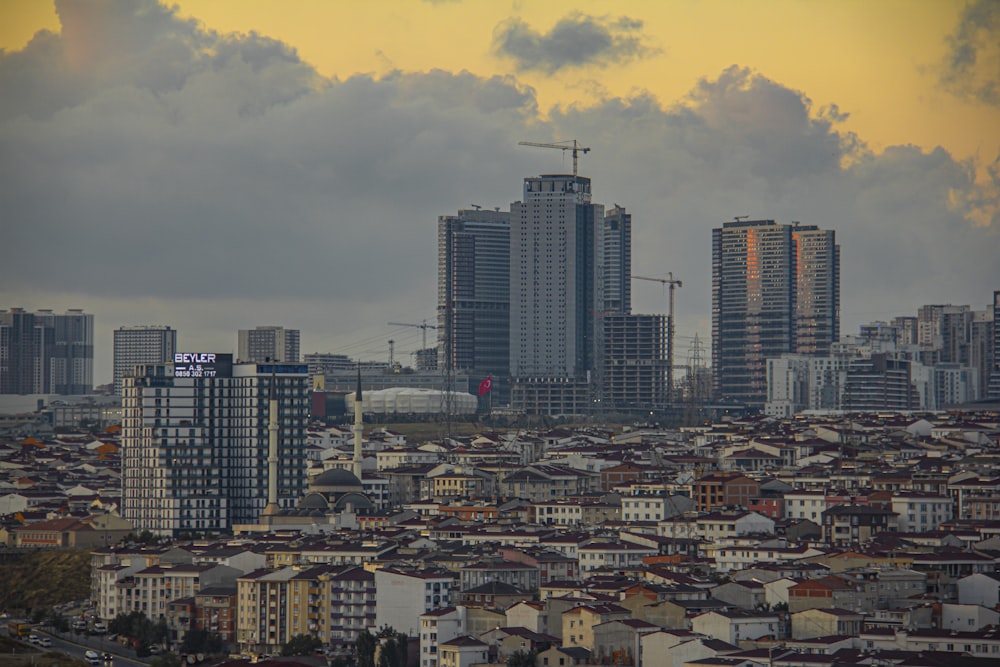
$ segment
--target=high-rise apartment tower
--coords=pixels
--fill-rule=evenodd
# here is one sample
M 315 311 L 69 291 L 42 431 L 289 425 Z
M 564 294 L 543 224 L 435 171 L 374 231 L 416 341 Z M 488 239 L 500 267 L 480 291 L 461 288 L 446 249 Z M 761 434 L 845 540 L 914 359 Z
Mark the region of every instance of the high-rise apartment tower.
M 116 395 L 122 395 L 122 379 L 127 373 L 131 373 L 138 364 L 156 364 L 172 360 L 176 349 L 176 331 L 168 326 L 153 325 L 149 326 L 126 326 L 114 330 L 113 353 L 113 369 L 114 391 Z
M 122 516 L 133 523 L 137 531 L 146 530 L 166 536 L 186 532 L 227 531 L 235 524 L 256 523 L 267 503 L 269 474 L 268 461 L 270 402 L 272 391 L 278 409 L 277 440 L 279 465 L 276 492 L 278 509 L 293 508 L 306 490 L 307 467 L 305 439 L 309 405 L 308 371 L 306 365 L 233 363 L 231 354 L 178 353 L 171 362 L 141 365 L 124 377 L 122 436 Z
M 510 362 L 509 339 L 510 273 L 510 214 L 506 211 L 474 210 L 460 210 L 456 216 L 440 216 L 438 220 L 438 349 L 441 368 L 504 379 L 509 375 Z M 497 385 L 503 387 L 502 379 Z
M 510 349 L 513 408 L 543 414 L 580 414 L 592 411 L 591 375 L 600 368 L 600 310 L 604 304 L 604 206 L 591 203 L 591 182 L 589 178 L 571 175 L 543 175 L 524 179 L 523 200 L 511 204 L 510 269 Z
M 50 310 L 41 310 L 30 314 L 19 307 L 0 312 L 0 393 L 77 395 L 91 393 L 93 389 L 93 316 L 78 309 L 72 309 L 63 314 L 57 314 Z
M 834 232 L 809 226 L 778 224 L 771 220 L 736 220 L 713 230 L 712 272 L 713 390 L 718 399 L 762 408 L 767 394 L 766 360 L 785 353 L 824 354 L 839 335 L 839 251 Z
M 238 330 L 237 360 L 241 362 L 260 363 L 276 361 L 287 363 L 299 363 L 300 347 L 300 331 L 296 329 L 285 329 L 280 326 L 258 326 L 254 329 L 244 330 Z

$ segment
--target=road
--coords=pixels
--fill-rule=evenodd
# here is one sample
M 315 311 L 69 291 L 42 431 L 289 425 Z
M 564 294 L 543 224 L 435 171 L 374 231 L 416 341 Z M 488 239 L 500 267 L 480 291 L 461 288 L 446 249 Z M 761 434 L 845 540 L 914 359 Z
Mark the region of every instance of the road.
M 106 640 L 103 636 L 91 636 L 68 633 L 60 634 L 49 632 L 36 627 L 33 633 L 40 636 L 48 636 L 52 642 L 52 647 L 33 647 L 38 651 L 58 651 L 82 660 L 86 650 L 93 650 L 102 655 L 106 652 L 110 652 L 114 658 L 111 667 L 148 667 L 148 663 L 141 661 L 136 658 L 134 650 L 123 647 L 116 642 Z

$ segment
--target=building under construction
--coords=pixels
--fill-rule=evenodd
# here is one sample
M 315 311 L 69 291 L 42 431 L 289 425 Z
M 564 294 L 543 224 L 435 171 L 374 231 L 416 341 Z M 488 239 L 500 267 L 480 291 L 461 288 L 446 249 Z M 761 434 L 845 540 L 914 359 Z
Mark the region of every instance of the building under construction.
M 668 401 L 667 382 L 668 367 L 665 353 L 666 319 L 663 315 L 611 314 L 603 317 L 604 362 L 602 372 L 603 393 L 599 400 L 598 412 L 607 413 L 616 412 L 631 413 L 662 409 Z

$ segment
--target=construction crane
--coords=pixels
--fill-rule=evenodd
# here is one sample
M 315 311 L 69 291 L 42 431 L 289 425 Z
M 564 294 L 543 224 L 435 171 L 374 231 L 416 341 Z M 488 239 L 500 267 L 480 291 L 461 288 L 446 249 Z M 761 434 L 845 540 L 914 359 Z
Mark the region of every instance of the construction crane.
M 673 357 L 675 330 L 674 306 L 675 300 L 675 296 L 674 291 L 676 287 L 682 287 L 683 284 L 681 280 L 673 278 L 672 272 L 667 272 L 667 278 L 660 278 L 632 275 L 631 278 L 636 279 L 657 282 L 669 287 L 668 323 L 667 330 L 667 377 L 668 381 L 667 392 L 668 405 L 673 405 Z
M 586 155 L 592 148 L 580 146 L 576 139 L 552 143 L 543 143 L 523 141 L 518 142 L 518 145 L 545 148 L 558 149 L 564 151 L 571 150 L 573 162 L 573 174 L 575 178 L 578 174 L 578 153 L 582 152 Z
M 437 326 L 427 324 L 426 320 L 422 320 L 422 323 L 418 324 L 410 323 L 390 322 L 386 323 L 390 326 L 401 326 L 419 328 L 423 330 L 423 337 L 422 350 L 427 349 L 426 341 L 427 329 L 437 329 Z

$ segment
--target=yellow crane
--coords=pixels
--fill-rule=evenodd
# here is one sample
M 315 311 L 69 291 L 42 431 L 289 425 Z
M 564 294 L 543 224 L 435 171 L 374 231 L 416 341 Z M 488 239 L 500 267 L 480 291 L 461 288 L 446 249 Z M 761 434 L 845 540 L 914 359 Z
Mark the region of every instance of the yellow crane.
M 573 162 L 573 174 L 575 178 L 578 174 L 578 153 L 587 153 L 592 149 L 579 145 L 576 139 L 552 143 L 544 143 L 524 141 L 518 142 L 518 145 L 544 148 L 558 149 L 564 151 L 571 150 Z
M 631 278 L 635 279 L 658 282 L 665 286 L 669 286 L 668 321 L 667 330 L 667 382 L 668 380 L 667 393 L 668 403 L 673 406 L 673 359 L 675 322 L 674 315 L 674 310 L 675 296 L 674 291 L 676 287 L 682 287 L 683 284 L 681 280 L 673 278 L 672 272 L 668 272 L 666 278 L 651 277 L 632 275 Z

